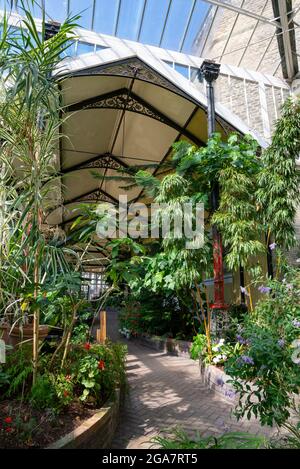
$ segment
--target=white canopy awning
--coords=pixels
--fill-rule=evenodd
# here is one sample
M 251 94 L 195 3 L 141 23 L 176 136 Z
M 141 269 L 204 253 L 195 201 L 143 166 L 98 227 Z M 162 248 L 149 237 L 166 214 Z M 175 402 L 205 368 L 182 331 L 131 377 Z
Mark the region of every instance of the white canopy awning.
M 62 137 L 60 147 L 60 162 L 62 197 L 61 206 L 54 209 L 48 216 L 48 224 L 58 225 L 67 231 L 70 224 L 80 213 L 78 206 L 84 202 L 93 202 L 102 201 L 117 202 L 120 194 L 126 194 L 129 201 L 138 200 L 141 195 L 140 189 L 135 187 L 126 192 L 121 186 L 125 183 L 113 180 L 95 178 L 92 172 L 107 176 L 116 175 L 118 170 L 123 167 L 156 164 L 152 171 L 159 174 L 159 164 L 170 156 L 173 142 L 184 139 L 198 146 L 206 145 L 207 135 L 206 98 L 193 84 L 162 62 L 151 55 L 142 57 L 135 53 L 130 56 L 124 56 L 120 50 L 118 58 L 113 50 L 109 49 L 93 54 L 89 54 L 64 62 L 64 69 L 57 72 L 62 90 L 66 118 L 62 126 Z M 251 133 L 264 148 L 268 144 L 252 131 L 237 117 L 218 104 L 216 108 L 217 129 L 224 137 L 231 131 L 236 131 L 242 134 Z

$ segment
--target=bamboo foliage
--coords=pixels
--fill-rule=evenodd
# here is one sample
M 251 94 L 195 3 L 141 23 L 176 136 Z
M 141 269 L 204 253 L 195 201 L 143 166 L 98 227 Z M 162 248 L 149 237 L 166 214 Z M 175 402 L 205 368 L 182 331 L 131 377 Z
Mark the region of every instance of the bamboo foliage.
M 262 155 L 263 169 L 259 176 L 259 186 L 257 192 L 257 198 L 262 207 L 263 219 L 268 231 L 276 243 L 283 249 L 289 249 L 294 246 L 296 242 L 294 222 L 297 208 L 300 201 L 300 180 L 299 171 L 297 171 L 296 161 L 300 155 L 300 97 L 290 97 L 283 106 L 281 118 L 277 121 L 271 145 Z
M 255 185 L 256 178 L 248 175 L 232 167 L 228 167 L 220 172 L 219 178 L 221 191 L 221 198 L 219 208 L 212 218 L 212 220 L 219 228 L 222 234 L 223 243 L 227 251 L 226 261 L 229 269 L 233 270 L 238 269 L 240 265 L 244 268 L 248 266 L 250 259 L 266 251 L 265 245 L 262 241 L 264 232 L 264 228 L 257 205 L 255 196 L 256 184 Z
M 1 314 L 12 313 L 13 321 L 23 321 L 33 316 L 33 379 L 35 383 L 38 367 L 39 343 L 39 324 L 40 320 L 39 299 L 42 287 L 51 274 L 55 280 L 56 274 L 69 269 L 64 254 L 55 237 L 50 240 L 44 229 L 46 218 L 51 201 L 49 195 L 55 184 L 57 152 L 61 124 L 60 109 L 60 94 L 58 85 L 52 73 L 54 67 L 60 67 L 62 52 L 68 47 L 69 39 L 75 25 L 75 18 L 69 19 L 62 25 L 57 35 L 44 42 L 45 20 L 42 21 L 43 34 L 41 39 L 31 13 L 26 10 L 24 2 L 20 2 L 25 18 L 18 32 L 10 29 L 4 17 L 3 35 L 0 44 L 0 71 L 2 78 L 0 113 L 0 139 L 1 143 L 0 154 L 1 171 L 0 182 L 0 195 L 1 199 L 0 226 L 1 245 L 0 250 Z

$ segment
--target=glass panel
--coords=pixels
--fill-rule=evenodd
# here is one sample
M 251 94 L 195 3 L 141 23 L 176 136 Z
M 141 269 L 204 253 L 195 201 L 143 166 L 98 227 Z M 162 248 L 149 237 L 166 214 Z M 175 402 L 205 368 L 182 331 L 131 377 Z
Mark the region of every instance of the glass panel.
M 67 16 L 67 5 L 68 1 L 66 0 L 45 0 L 46 19 L 61 22 L 63 22 Z
M 99 51 L 108 48 L 100 45 L 96 45 L 96 51 Z
M 78 14 L 82 17 L 78 20 L 78 24 L 82 27 L 91 30 L 92 26 L 93 3 L 93 0 L 77 1 L 79 0 L 71 0 L 70 3 L 70 15 L 73 16 Z
M 30 12 L 34 18 L 38 18 L 41 19 L 42 17 L 42 6 L 41 8 L 42 2 L 40 1 L 35 1 L 33 4 L 31 0 L 27 0 L 27 2 L 25 2 L 27 8 Z M 19 6 L 18 11 L 21 15 L 22 13 L 22 11 L 20 7 Z
M 76 42 L 74 41 L 69 41 L 69 47 L 64 51 L 62 55 L 65 57 L 69 57 L 77 55 L 76 54 Z
M 163 61 L 172 68 L 175 68 L 173 66 L 173 62 L 167 61 Z
M 148 0 L 147 5 L 145 11 L 143 23 L 141 31 L 140 40 L 143 43 L 151 45 L 158 45 L 159 43 L 169 3 L 169 0 Z
M 210 8 L 209 4 L 204 3 L 200 0 L 198 0 L 192 16 L 191 20 L 184 43 L 182 49 L 183 52 L 192 54 L 194 40 L 195 40 L 203 25 L 203 23 Z
M 117 36 L 122 38 L 132 40 L 136 40 L 138 34 L 141 18 L 143 8 L 144 0 L 122 0 L 121 5 L 120 13 L 118 23 Z
M 7 12 L 10 11 L 16 11 L 15 5 L 13 1 L 13 5 L 11 5 L 11 0 L 1 0 L 0 3 L 0 9 L 4 10 L 5 8 Z
M 96 6 L 94 20 L 94 25 L 93 29 L 97 32 L 110 35 L 114 34 L 115 26 L 117 17 L 119 0 L 96 0 Z
M 197 80 L 199 81 L 198 75 L 199 69 L 194 67 L 191 67 L 190 76 L 191 81 L 193 81 L 193 82 Z
M 78 42 L 77 47 L 77 55 L 79 55 L 94 52 L 94 48 L 95 48 L 94 44 L 91 44 L 82 42 Z
M 189 70 L 188 66 L 183 65 L 175 63 L 175 70 L 184 76 L 184 77 L 189 78 Z
M 161 47 L 168 49 L 174 50 L 178 49 L 183 36 L 184 32 L 191 9 L 192 4 L 192 0 L 173 0 L 166 26 Z

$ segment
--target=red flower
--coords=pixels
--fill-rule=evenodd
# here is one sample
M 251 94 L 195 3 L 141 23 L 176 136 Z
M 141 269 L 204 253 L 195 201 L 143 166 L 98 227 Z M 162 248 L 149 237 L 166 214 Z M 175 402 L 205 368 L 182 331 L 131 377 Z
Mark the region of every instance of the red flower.
M 91 347 L 90 342 L 89 344 L 88 342 L 84 344 L 84 348 L 87 350 L 90 350 Z
M 98 369 L 100 370 L 104 370 L 105 368 L 105 364 L 104 360 L 100 360 L 98 363 Z
M 8 427 L 4 430 L 8 433 L 10 433 L 12 431 L 12 427 Z
M 66 397 L 70 396 L 69 395 L 69 392 L 66 390 L 63 391 L 63 396 Z
M 4 422 L 8 424 L 12 423 L 12 418 L 10 417 L 6 417 L 4 420 Z

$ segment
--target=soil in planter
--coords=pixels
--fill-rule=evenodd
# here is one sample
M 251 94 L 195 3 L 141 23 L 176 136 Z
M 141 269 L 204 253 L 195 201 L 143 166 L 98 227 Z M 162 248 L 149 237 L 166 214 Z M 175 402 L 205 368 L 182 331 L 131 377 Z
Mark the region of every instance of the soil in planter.
M 27 403 L 20 404 L 18 400 L 9 400 L 0 402 L 0 449 L 15 449 L 20 448 L 24 449 L 35 448 L 44 448 L 58 439 L 77 428 L 84 420 L 94 415 L 100 409 L 88 408 L 79 401 L 75 401 L 72 403 L 58 415 L 51 411 L 34 409 Z

